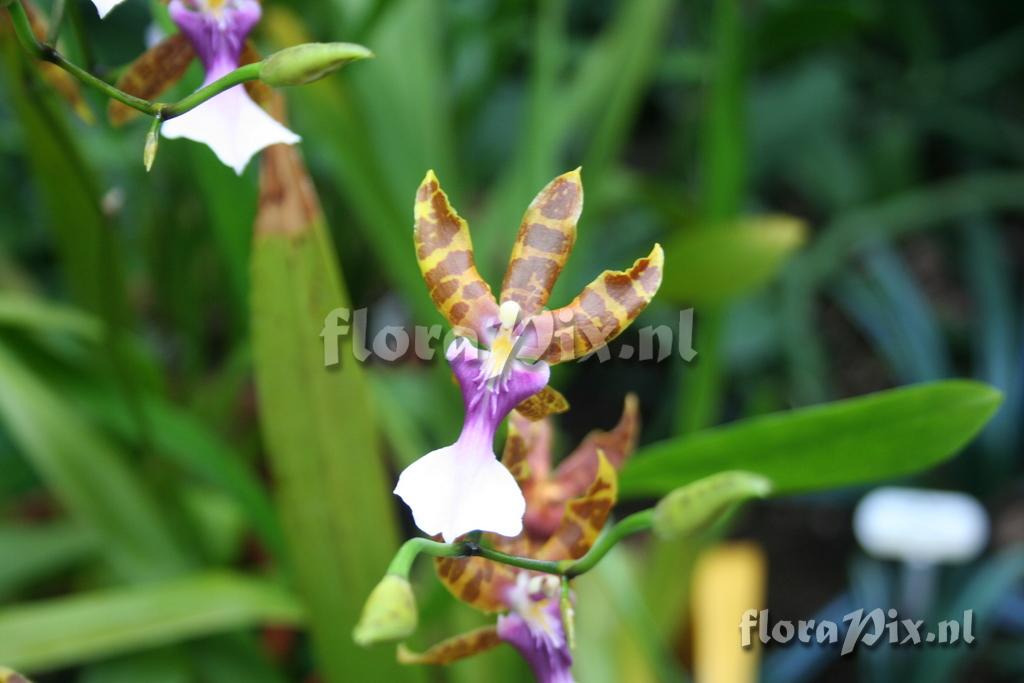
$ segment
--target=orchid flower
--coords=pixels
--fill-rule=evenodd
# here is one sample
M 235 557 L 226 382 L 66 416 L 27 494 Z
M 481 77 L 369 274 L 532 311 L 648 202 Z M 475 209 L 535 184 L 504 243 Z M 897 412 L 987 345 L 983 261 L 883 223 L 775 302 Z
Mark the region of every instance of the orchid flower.
M 429 171 L 418 191 L 415 212 L 414 239 L 421 271 L 436 306 L 460 337 L 446 352 L 462 391 L 466 412 L 465 427 L 456 443 L 423 456 L 402 472 L 394 491 L 411 508 L 416 525 L 428 535 L 441 535 L 447 542 L 476 529 L 511 536 L 520 534 L 526 503 L 511 475 L 494 459 L 493 438 L 498 426 L 514 407 L 536 419 L 568 407 L 556 391 L 546 388 L 550 365 L 586 356 L 620 334 L 650 302 L 662 281 L 663 254 L 660 245 L 626 271 L 604 271 L 567 306 L 551 311 L 545 309 L 551 290 L 572 249 L 583 204 L 582 184 L 579 169 L 557 177 L 537 195 L 525 213 L 504 280 L 499 304 L 477 270 L 468 225 L 452 208 L 434 173 Z
M 543 524 L 527 529 L 514 539 L 486 533 L 481 541 L 502 552 L 551 561 L 578 559 L 588 552 L 600 533 L 617 498 L 617 470 L 632 452 L 638 427 L 636 400 L 631 395 L 626 401 L 622 419 L 611 432 L 594 432 L 551 474 L 551 425 L 548 418 L 534 422 L 517 411 L 510 414 L 509 433 L 502 460 L 527 495 L 527 519 L 544 519 Z M 401 647 L 399 661 L 408 664 L 448 664 L 506 643 L 513 646 L 530 665 L 539 683 L 572 683 L 572 653 L 561 603 L 560 584 L 553 576 L 526 571 L 479 557 L 436 559 L 435 566 L 442 582 L 455 597 L 486 613 L 499 612 L 496 624 L 444 641 L 420 654 Z M 556 517 L 551 516 L 551 499 L 542 491 L 556 484 L 555 498 L 562 500 Z
M 118 87 L 126 92 L 148 99 L 153 98 L 181 79 L 194 58 L 198 57 L 205 70 L 204 87 L 238 68 L 242 61 L 252 61 L 252 51 L 245 40 L 261 17 L 261 6 L 257 0 L 171 0 L 168 7 L 171 18 L 181 31 L 159 43 L 138 58 L 118 81 Z M 187 138 L 207 145 L 223 163 L 241 174 L 254 155 L 272 144 L 296 144 L 301 138 L 274 119 L 254 101 L 244 85 L 238 85 L 218 94 L 206 102 L 164 123 L 160 130 L 165 138 Z M 122 123 L 136 114 L 122 103 L 112 102 L 108 113 L 113 124 Z M 250 84 L 250 88 L 259 88 L 259 84 Z

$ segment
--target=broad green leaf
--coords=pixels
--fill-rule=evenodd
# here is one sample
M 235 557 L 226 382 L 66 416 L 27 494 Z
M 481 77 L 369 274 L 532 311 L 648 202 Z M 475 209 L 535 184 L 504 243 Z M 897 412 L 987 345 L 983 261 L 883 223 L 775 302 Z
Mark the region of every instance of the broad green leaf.
M 882 480 L 907 475 L 926 469 L 959 451 L 988 422 L 1000 404 L 1003 395 L 988 385 L 967 380 L 952 380 L 907 387 L 803 409 L 748 419 L 740 422 L 653 444 L 634 455 L 620 477 L 623 496 L 661 495 L 690 482 L 726 470 L 745 470 L 770 479 L 775 494 L 817 490 Z
M 403 676 L 390 651 L 358 649 L 351 636 L 363 603 L 380 578 L 397 546 L 391 484 L 382 464 L 371 408 L 373 397 L 362 369 L 346 350 L 339 366 L 327 368 L 321 331 L 327 314 L 348 302 L 328 232 L 301 159 L 292 147 L 276 146 L 263 153 L 261 208 L 253 243 L 251 328 L 261 422 L 276 481 L 277 501 L 299 587 L 308 610 L 322 675 L 331 683 L 354 680 L 402 680 Z
M 689 230 L 672 239 L 666 247 L 666 262 L 667 266 L 660 297 L 689 305 L 714 307 L 755 290 L 769 282 L 778 272 L 791 254 L 804 243 L 806 227 L 799 219 L 783 216 L 764 216 L 744 220 L 715 230 Z
M 141 480 L 137 477 L 113 443 L 92 428 L 73 407 L 36 377 L 7 349 L 0 345 L 0 418 L 21 450 L 61 502 L 75 518 L 95 533 L 100 549 L 123 577 L 137 579 L 165 576 L 187 569 L 190 563 L 189 554 L 177 541 L 169 525 Z
M 94 555 L 96 550 L 96 540 L 89 532 L 78 525 L 61 522 L 45 525 L 0 527 L 0 599 L 4 599 L 15 591 L 36 581 L 47 579 Z
M 0 660 L 27 671 L 43 671 L 233 630 L 251 628 L 265 624 L 296 625 L 302 621 L 302 609 L 291 596 L 274 583 L 225 572 L 213 572 L 127 588 L 117 588 L 0 609 Z

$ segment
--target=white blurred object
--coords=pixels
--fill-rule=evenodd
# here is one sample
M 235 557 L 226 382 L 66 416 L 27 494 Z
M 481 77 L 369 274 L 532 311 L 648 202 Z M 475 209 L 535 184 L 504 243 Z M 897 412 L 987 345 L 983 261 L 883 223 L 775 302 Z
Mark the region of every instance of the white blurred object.
M 101 18 L 105 18 L 107 14 L 124 0 L 93 0 L 96 7 Z
M 989 535 L 989 521 L 985 510 L 975 498 L 963 493 L 888 487 L 876 489 L 863 498 L 856 508 L 854 519 L 854 532 L 861 546 L 870 554 L 879 558 L 900 560 L 913 565 L 924 565 L 966 562 L 978 556 L 987 543 Z

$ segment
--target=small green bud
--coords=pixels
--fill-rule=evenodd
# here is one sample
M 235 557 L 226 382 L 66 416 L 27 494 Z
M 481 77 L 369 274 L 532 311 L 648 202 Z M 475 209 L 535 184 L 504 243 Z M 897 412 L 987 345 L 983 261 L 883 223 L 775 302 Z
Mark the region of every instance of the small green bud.
M 337 43 L 308 43 L 284 49 L 270 56 L 261 63 L 260 72 L 260 80 L 272 87 L 302 85 L 318 80 L 351 62 L 372 57 L 372 52 L 359 44 L 335 42 Z
M 353 638 L 356 643 L 364 647 L 378 643 L 402 639 L 412 634 L 416 630 L 418 615 L 412 588 L 407 579 L 393 574 L 388 574 L 372 591 L 364 606 L 360 619 L 353 632 Z
M 665 496 L 654 508 L 653 529 L 661 538 L 670 539 L 689 535 L 711 524 L 735 504 L 751 498 L 762 498 L 771 491 L 771 482 L 762 476 L 747 472 L 735 471 L 716 474 L 679 488 Z
M 159 142 L 160 132 L 163 122 L 163 117 L 159 115 L 155 117 L 147 135 L 145 142 L 143 160 L 146 171 L 150 172 L 155 161 L 159 147 Z
M 570 650 L 575 650 L 576 645 L 575 628 L 575 611 L 572 603 L 568 577 L 563 576 L 561 585 L 560 606 L 560 612 L 567 643 Z

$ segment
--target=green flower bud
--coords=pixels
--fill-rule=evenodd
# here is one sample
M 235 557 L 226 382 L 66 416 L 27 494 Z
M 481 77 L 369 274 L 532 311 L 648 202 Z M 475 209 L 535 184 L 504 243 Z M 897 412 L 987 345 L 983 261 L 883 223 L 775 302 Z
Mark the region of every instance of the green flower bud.
M 159 147 L 160 132 L 163 122 L 162 117 L 156 116 L 149 130 L 145 141 L 143 158 L 146 171 L 150 172 L 155 161 Z
M 697 481 L 675 490 L 663 498 L 654 508 L 653 529 L 661 538 L 670 539 L 689 535 L 707 526 L 720 517 L 734 505 L 751 498 L 762 498 L 771 491 L 771 482 L 764 477 L 748 472 L 737 471 L 720 473 Z
M 303 85 L 320 79 L 350 62 L 373 57 L 369 49 L 357 44 L 335 42 L 337 43 L 308 43 L 284 49 L 270 56 L 261 63 L 260 72 L 260 80 L 273 87 Z
M 407 579 L 393 574 L 388 574 L 372 591 L 364 606 L 360 619 L 353 632 L 353 638 L 357 644 L 364 647 L 374 644 L 406 638 L 416 630 L 418 616 L 412 588 Z

